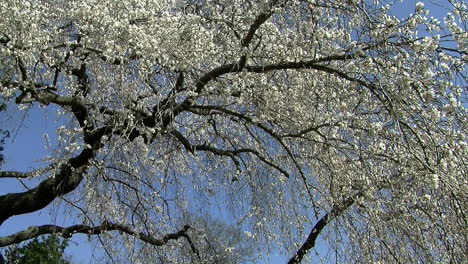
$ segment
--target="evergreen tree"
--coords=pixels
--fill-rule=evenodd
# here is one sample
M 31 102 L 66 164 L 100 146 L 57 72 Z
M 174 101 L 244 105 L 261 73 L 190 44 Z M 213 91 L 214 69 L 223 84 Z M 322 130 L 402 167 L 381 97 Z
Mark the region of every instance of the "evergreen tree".
M 68 242 L 65 240 L 61 240 L 54 236 L 49 236 L 45 238 L 43 237 L 40 239 L 36 238 L 28 243 L 21 246 L 17 245 L 13 246 L 6 250 L 5 256 L 6 260 L 0 257 L 0 263 L 15 264 L 39 264 L 43 263 L 52 264 L 69 264 L 70 262 L 64 254 L 65 249 L 68 245 Z

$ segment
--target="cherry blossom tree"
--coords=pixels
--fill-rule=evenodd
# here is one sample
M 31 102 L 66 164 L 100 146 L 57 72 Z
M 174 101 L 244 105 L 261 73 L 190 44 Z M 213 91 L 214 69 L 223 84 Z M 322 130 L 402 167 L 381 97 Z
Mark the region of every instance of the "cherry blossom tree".
M 11 72 L 1 71 L 1 96 L 9 98 L 22 112 L 36 105 L 57 110 L 63 124 L 54 135 L 44 135 L 59 141 L 50 150 L 43 168 L 31 172 L 1 171 L 0 178 L 13 178 L 40 183 L 30 189 L 16 193 L 5 193 L 0 196 L 0 224 L 56 204 L 66 205 L 77 218 L 73 226 L 32 226 L 0 239 L 0 246 L 6 246 L 46 234 L 56 234 L 67 238 L 80 233 L 99 238 L 109 257 L 117 261 L 119 257 L 131 262 L 150 262 L 163 254 L 165 259 L 182 262 L 177 253 L 188 247 L 196 257 L 201 242 L 193 237 L 203 231 L 194 224 L 181 221 L 189 214 L 224 219 L 244 232 L 242 238 L 250 241 L 263 256 L 279 251 L 290 257 L 289 263 L 297 263 L 307 257 L 347 263 L 461 262 L 465 259 L 468 240 L 466 208 L 468 200 L 467 167 L 466 111 L 467 9 L 463 1 L 450 0 L 443 6 L 449 11 L 443 21 L 433 18 L 423 3 L 416 3 L 413 13 L 401 19 L 392 15 L 392 6 L 384 1 L 340 0 L 122 0 L 51 1 L 47 0 L 5 0 L 0 2 L 0 56 Z M 228 243 L 221 250 L 235 254 L 243 248 Z

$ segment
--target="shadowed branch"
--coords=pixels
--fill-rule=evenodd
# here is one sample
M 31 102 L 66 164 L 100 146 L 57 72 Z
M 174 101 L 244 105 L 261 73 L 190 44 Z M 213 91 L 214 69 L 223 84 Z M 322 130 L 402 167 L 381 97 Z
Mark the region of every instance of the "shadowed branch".
M 310 249 L 314 248 L 316 240 L 322 231 L 326 226 L 326 225 L 339 216 L 346 210 L 355 202 L 357 198 L 361 196 L 361 193 L 359 193 L 349 198 L 342 203 L 333 207 L 331 211 L 323 216 L 314 226 L 309 234 L 308 238 L 306 240 L 294 255 L 289 261 L 288 264 L 300 263 L 305 255 Z
M 114 224 L 108 221 L 104 221 L 100 226 L 75 225 L 68 227 L 64 227 L 53 225 L 32 226 L 27 229 L 5 237 L 0 237 L 0 247 L 6 246 L 19 243 L 23 241 L 47 234 L 54 234 L 59 235 L 65 238 L 69 238 L 75 234 L 79 234 L 95 235 L 104 233 L 110 231 L 119 231 L 134 236 L 147 243 L 157 246 L 162 246 L 166 244 L 171 240 L 177 240 L 183 236 L 187 240 L 191 247 L 192 251 L 198 255 L 198 251 L 187 232 L 190 228 L 190 225 L 185 225 L 182 229 L 175 233 L 169 233 L 158 239 L 148 234 L 141 232 L 137 232 L 127 226 L 119 224 Z

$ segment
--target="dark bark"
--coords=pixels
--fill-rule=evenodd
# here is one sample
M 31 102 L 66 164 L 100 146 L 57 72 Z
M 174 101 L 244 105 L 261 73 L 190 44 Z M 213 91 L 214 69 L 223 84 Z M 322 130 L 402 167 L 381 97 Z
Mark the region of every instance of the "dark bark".
M 52 202 L 55 198 L 70 192 L 74 190 L 80 183 L 83 178 L 83 174 L 86 170 L 88 162 L 92 155 L 92 153 L 85 155 L 80 155 L 74 160 L 66 164 L 63 164 L 55 175 L 43 181 L 36 187 L 25 192 L 17 193 L 11 193 L 0 196 L 0 225 L 11 216 L 29 213 L 40 210 Z M 86 152 L 90 152 L 89 150 L 85 150 Z M 71 166 L 72 162 L 75 166 Z
M 54 103 L 60 106 L 71 106 L 77 120 L 84 129 L 84 133 L 83 142 L 92 146 L 91 149 L 85 148 L 81 153 L 74 157 L 69 159 L 67 163 L 61 164 L 56 173 L 51 177 L 43 181 L 36 187 L 25 192 L 4 194 L 0 196 L 0 225 L 11 216 L 29 213 L 40 210 L 48 205 L 56 198 L 72 191 L 78 187 L 82 180 L 90 161 L 101 146 L 100 141 L 103 135 L 109 132 L 106 127 L 94 130 L 92 126 L 83 127 L 88 116 L 88 110 L 78 99 L 70 97 L 60 96 L 48 91 L 36 91 L 32 90 L 32 99 L 39 101 L 45 104 Z M 25 89 L 25 92 L 30 90 Z
M 355 202 L 356 198 L 362 195 L 359 193 L 354 196 L 349 198 L 342 203 L 333 207 L 331 211 L 323 216 L 314 226 L 309 234 L 308 238 L 306 240 L 294 255 L 289 261 L 288 264 L 300 263 L 309 250 L 315 247 L 315 243 L 317 238 L 326 226 L 326 225 L 339 216 Z
M 0 237 L 0 247 L 16 244 L 26 240 L 40 236 L 40 235 L 51 234 L 59 235 L 65 238 L 69 238 L 75 234 L 96 235 L 111 231 L 119 231 L 134 236 L 147 243 L 157 246 L 162 246 L 166 244 L 171 240 L 177 240 L 182 237 L 186 238 L 191 245 L 192 249 L 196 254 L 196 250 L 187 232 L 191 227 L 187 225 L 177 232 L 164 235 L 163 237 L 159 239 L 142 232 L 137 232 L 127 226 L 119 224 L 116 224 L 105 221 L 99 226 L 75 225 L 68 227 L 64 227 L 53 225 L 32 226 L 27 229 L 11 235 L 3 237 Z

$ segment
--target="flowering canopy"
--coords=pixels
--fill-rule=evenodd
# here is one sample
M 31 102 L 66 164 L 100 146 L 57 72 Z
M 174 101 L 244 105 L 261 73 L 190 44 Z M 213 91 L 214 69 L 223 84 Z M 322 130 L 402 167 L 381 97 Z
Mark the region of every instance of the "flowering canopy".
M 58 201 L 71 205 L 81 217 L 73 227 L 37 226 L 0 239 L 0 245 L 4 246 L 48 233 L 57 233 L 67 237 L 77 233 L 102 234 L 102 242 L 110 256 L 121 254 L 130 260 L 148 262 L 157 258 L 181 262 L 191 260 L 176 252 L 187 244 L 196 256 L 198 244 L 208 242 L 195 238 L 204 231 L 190 215 L 222 218 L 244 230 L 243 240 L 252 241 L 259 251 L 281 250 L 291 258 L 290 263 L 300 262 L 320 239 L 338 262 L 462 262 L 468 240 L 466 217 L 468 190 L 467 180 L 466 111 L 467 12 L 465 4 L 452 0 L 448 5 L 450 12 L 442 23 L 431 16 L 422 3 L 417 4 L 413 14 L 400 19 L 392 15 L 391 7 L 382 1 L 340 0 L 123 0 L 50 1 L 46 0 L 7 0 L 0 3 L 1 96 L 12 98 L 22 111 L 32 106 L 58 107 L 59 114 L 70 120 L 56 131 L 58 142 L 50 152 L 50 163 L 40 170 L 26 173 L 1 171 L 0 178 L 40 179 L 41 183 L 29 191 L 0 195 L 0 223 L 17 215 L 31 213 Z M 238 254 L 242 247 L 226 244 L 223 254 Z

